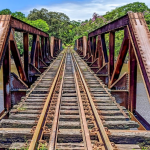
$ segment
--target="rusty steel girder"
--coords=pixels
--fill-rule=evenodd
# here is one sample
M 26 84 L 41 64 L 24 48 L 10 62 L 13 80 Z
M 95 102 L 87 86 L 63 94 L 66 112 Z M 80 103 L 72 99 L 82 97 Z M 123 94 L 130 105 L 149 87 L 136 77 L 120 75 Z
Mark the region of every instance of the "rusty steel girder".
M 26 32 L 30 34 L 34 34 L 45 37 L 49 37 L 49 35 L 45 32 L 30 25 L 16 18 L 11 16 L 10 21 L 10 26 L 17 31 L 22 32 Z
M 53 54 L 54 52 L 56 57 L 59 52 L 60 52 L 61 46 L 61 40 L 59 39 L 54 38 L 54 43 L 50 48 L 50 43 L 49 34 L 46 33 L 41 30 L 34 27 L 10 15 L 0 15 L 0 67 L 3 63 L 3 80 L 4 87 L 3 85 L 4 97 L 4 106 L 5 110 L 9 110 L 12 106 L 21 100 L 21 97 L 25 95 L 26 93 L 27 88 L 42 74 L 54 58 L 51 55 L 51 50 L 53 50 Z M 22 32 L 23 36 L 23 44 L 24 54 L 23 61 L 22 61 L 17 44 L 16 40 L 15 39 L 15 31 L 20 32 Z M 12 54 L 18 73 L 19 77 L 13 74 L 11 74 L 11 56 Z M 33 36 L 31 51 L 31 53 L 29 53 L 29 35 Z
M 88 34 L 88 37 L 92 37 L 102 34 L 100 35 L 108 33 L 111 31 L 117 31 L 122 29 L 129 24 L 129 18 L 128 14 L 120 18 L 105 25 L 95 30 Z
M 130 12 L 124 16 L 97 29 L 88 34 L 88 40 L 86 43 L 87 47 L 86 50 L 86 54 L 83 59 L 84 59 L 91 68 L 104 83 L 108 85 L 108 87 L 112 90 L 112 94 L 118 99 L 118 103 L 122 98 L 121 103 L 132 112 L 136 109 L 136 92 L 137 64 L 139 65 L 143 79 L 144 79 L 144 83 L 148 98 L 150 99 L 150 57 L 149 53 L 150 41 L 150 33 L 142 13 L 136 13 Z M 124 36 L 118 57 L 116 63 L 114 59 L 115 53 L 114 55 L 115 49 L 115 32 L 120 30 L 124 30 Z M 128 69 L 128 76 L 120 76 L 121 70 L 126 57 L 127 53 L 129 54 Z M 82 37 L 76 41 L 77 49 L 78 54 L 83 57 L 83 37 Z M 108 32 L 109 34 L 109 51 L 107 51 L 105 37 Z M 129 85 L 126 87 L 126 83 Z

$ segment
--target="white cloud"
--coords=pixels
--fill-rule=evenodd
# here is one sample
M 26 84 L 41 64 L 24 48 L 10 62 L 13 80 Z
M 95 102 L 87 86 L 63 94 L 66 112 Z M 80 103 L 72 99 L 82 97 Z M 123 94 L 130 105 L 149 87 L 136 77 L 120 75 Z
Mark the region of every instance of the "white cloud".
M 137 0 L 122 0 L 120 4 L 120 0 L 114 0 L 113 2 L 109 0 L 105 1 L 105 2 L 102 0 L 91 0 L 91 1 L 86 3 L 82 3 L 82 5 L 79 3 L 66 3 L 68 2 L 61 4 L 57 4 L 49 6 L 39 6 L 31 8 L 27 10 L 23 11 L 26 15 L 27 14 L 34 8 L 38 9 L 45 8 L 49 10 L 50 11 L 62 12 L 69 16 L 71 20 L 83 20 L 91 18 L 93 13 L 95 12 L 99 14 L 99 15 L 103 15 L 104 14 L 108 11 L 110 11 L 115 8 L 126 4 L 129 3 L 136 1 Z M 146 4 L 150 6 L 150 4 L 149 0 L 141 0 L 141 2 L 145 2 Z

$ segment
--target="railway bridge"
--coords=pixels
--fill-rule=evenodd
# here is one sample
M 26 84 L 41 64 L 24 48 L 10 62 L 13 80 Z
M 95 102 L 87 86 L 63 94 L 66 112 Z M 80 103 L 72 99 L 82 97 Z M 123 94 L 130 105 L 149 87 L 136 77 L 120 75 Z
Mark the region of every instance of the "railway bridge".
M 137 13 L 129 12 L 128 14 L 103 26 L 88 34 L 88 37 L 84 36 L 75 41 L 75 46 L 62 49 L 62 40 L 55 37 L 51 37 L 46 33 L 9 15 L 0 15 L 0 65 L 2 69 L 3 79 L 3 96 L 4 108 L 1 112 L 0 117 L 0 150 L 8 149 L 51 150 L 57 149 L 62 150 L 67 150 L 71 149 L 78 150 L 117 150 L 150 149 L 150 102 L 150 42 L 150 33 L 142 13 Z M 115 35 L 119 32 L 123 32 L 123 38 L 120 44 L 120 50 L 117 59 L 115 59 Z M 22 41 L 24 52 L 22 59 L 20 55 L 16 40 L 16 32 L 22 35 Z M 11 65 L 12 57 L 18 72 L 17 75 L 11 71 Z M 124 62 L 128 57 L 127 70 L 123 70 Z M 138 83 L 138 76 L 142 79 Z M 137 75 L 138 69 L 140 73 Z M 108 37 L 108 43 L 106 37 Z

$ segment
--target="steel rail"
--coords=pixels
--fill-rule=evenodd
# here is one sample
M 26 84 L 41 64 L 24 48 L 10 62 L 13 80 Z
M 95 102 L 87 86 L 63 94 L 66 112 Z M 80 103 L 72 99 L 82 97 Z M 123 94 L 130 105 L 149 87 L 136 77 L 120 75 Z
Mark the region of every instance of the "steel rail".
M 79 88 L 79 86 L 76 74 L 75 67 L 73 62 L 73 58 L 72 60 L 71 58 L 73 66 L 73 70 L 75 82 L 76 90 L 78 97 L 79 106 L 80 110 L 82 123 L 84 135 L 85 137 L 86 149 L 88 150 L 92 150 L 92 146 L 90 136 L 88 127 L 85 114 L 83 105 L 81 96 Z
M 110 93 L 107 89 L 106 87 L 105 89 L 105 86 L 99 79 L 96 75 L 95 73 L 94 76 L 103 88 L 110 97 L 112 100 L 117 106 L 120 111 L 126 119 L 127 120 L 129 120 L 129 117 L 124 111 L 121 107 L 116 101 L 115 99 Z M 92 74 L 92 71 L 88 68 L 87 67 L 88 71 L 90 71 Z M 86 65 L 85 61 L 82 62 L 87 66 L 87 63 Z M 81 60 L 82 60 L 82 59 L 81 58 Z
M 95 116 L 98 127 L 104 141 L 105 145 L 107 149 L 108 150 L 113 150 L 113 148 L 106 132 L 102 122 L 97 111 L 95 107 L 95 105 L 92 98 L 89 90 L 86 83 L 81 71 L 81 70 L 77 62 L 75 57 L 74 56 L 72 52 L 73 59 L 74 57 L 74 62 L 75 62 L 81 78 L 85 88 L 90 102 L 94 115 Z
M 41 145 L 43 140 L 42 140 L 44 133 L 44 128 L 48 126 L 46 126 L 47 121 L 46 121 L 49 114 L 49 111 L 51 111 L 51 105 L 53 102 L 52 103 L 53 99 L 54 98 L 52 98 L 50 102 L 50 104 L 47 110 L 47 112 L 44 120 L 45 120 L 42 126 L 42 128 L 41 133 L 39 138 L 38 149 L 40 149 Z M 54 89 L 53 93 L 51 97 L 53 97 L 53 95 L 55 95 L 55 89 L 57 91 L 56 89 L 58 86 L 59 88 L 61 83 L 58 83 L 61 81 L 59 77 L 62 76 L 63 71 L 62 72 L 61 70 L 62 70 L 64 69 L 61 68 L 60 72 L 58 78 L 57 82 Z M 64 63 L 62 66 L 63 68 Z M 51 134 L 51 131 L 50 132 Z
M 52 95 L 56 82 L 59 75 L 62 64 L 65 57 L 65 52 L 64 54 L 60 64 L 56 75 L 54 79 L 48 95 L 46 99 L 46 101 L 43 108 L 42 112 L 39 119 L 34 133 L 29 147 L 29 150 L 34 150 L 39 137 L 39 136 L 42 126 L 46 112 L 50 101 L 50 99 Z
M 50 136 L 48 150 L 55 150 L 56 144 L 55 146 L 56 142 L 57 135 L 58 125 L 59 113 L 60 109 L 60 105 L 62 92 L 62 88 L 64 79 L 64 75 L 66 63 L 66 59 L 65 61 L 65 65 L 64 63 L 62 78 L 59 90 L 58 99 L 57 97 L 57 102 L 55 110 L 55 115 L 54 116 L 53 123 Z

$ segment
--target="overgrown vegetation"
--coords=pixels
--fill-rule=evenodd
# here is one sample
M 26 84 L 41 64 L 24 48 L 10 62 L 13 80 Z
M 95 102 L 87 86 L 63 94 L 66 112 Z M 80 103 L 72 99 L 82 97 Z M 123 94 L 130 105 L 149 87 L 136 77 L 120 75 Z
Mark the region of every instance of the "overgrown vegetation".
M 66 14 L 58 12 L 52 12 L 47 10 L 43 8 L 41 10 L 33 9 L 26 18 L 23 13 L 19 12 L 12 12 L 8 9 L 0 10 L 0 14 L 8 14 L 13 16 L 21 20 L 46 32 L 51 36 L 54 36 L 58 38 L 62 39 L 63 43 L 68 46 L 73 45 L 74 45 L 74 41 L 80 37 L 84 36 L 88 36 L 88 33 L 112 21 L 126 14 L 130 11 L 135 12 L 142 12 L 148 25 L 148 26 L 150 30 L 150 9 L 143 3 L 138 2 L 134 2 L 115 9 L 110 11 L 111 12 L 106 12 L 106 14 L 102 16 L 98 15 L 99 14 L 94 13 L 92 18 L 88 20 L 82 21 L 83 22 L 72 20 L 74 21 L 70 21 L 70 19 Z M 123 33 L 124 32 L 120 31 L 116 33 L 115 46 L 115 54 L 118 55 L 120 47 L 122 42 L 123 37 Z M 21 55 L 23 54 L 22 39 L 22 35 L 19 35 L 19 33 L 16 34 L 17 43 Z M 106 40 L 108 46 L 109 36 L 109 35 L 106 35 Z M 32 40 L 32 38 L 30 38 L 30 43 Z

